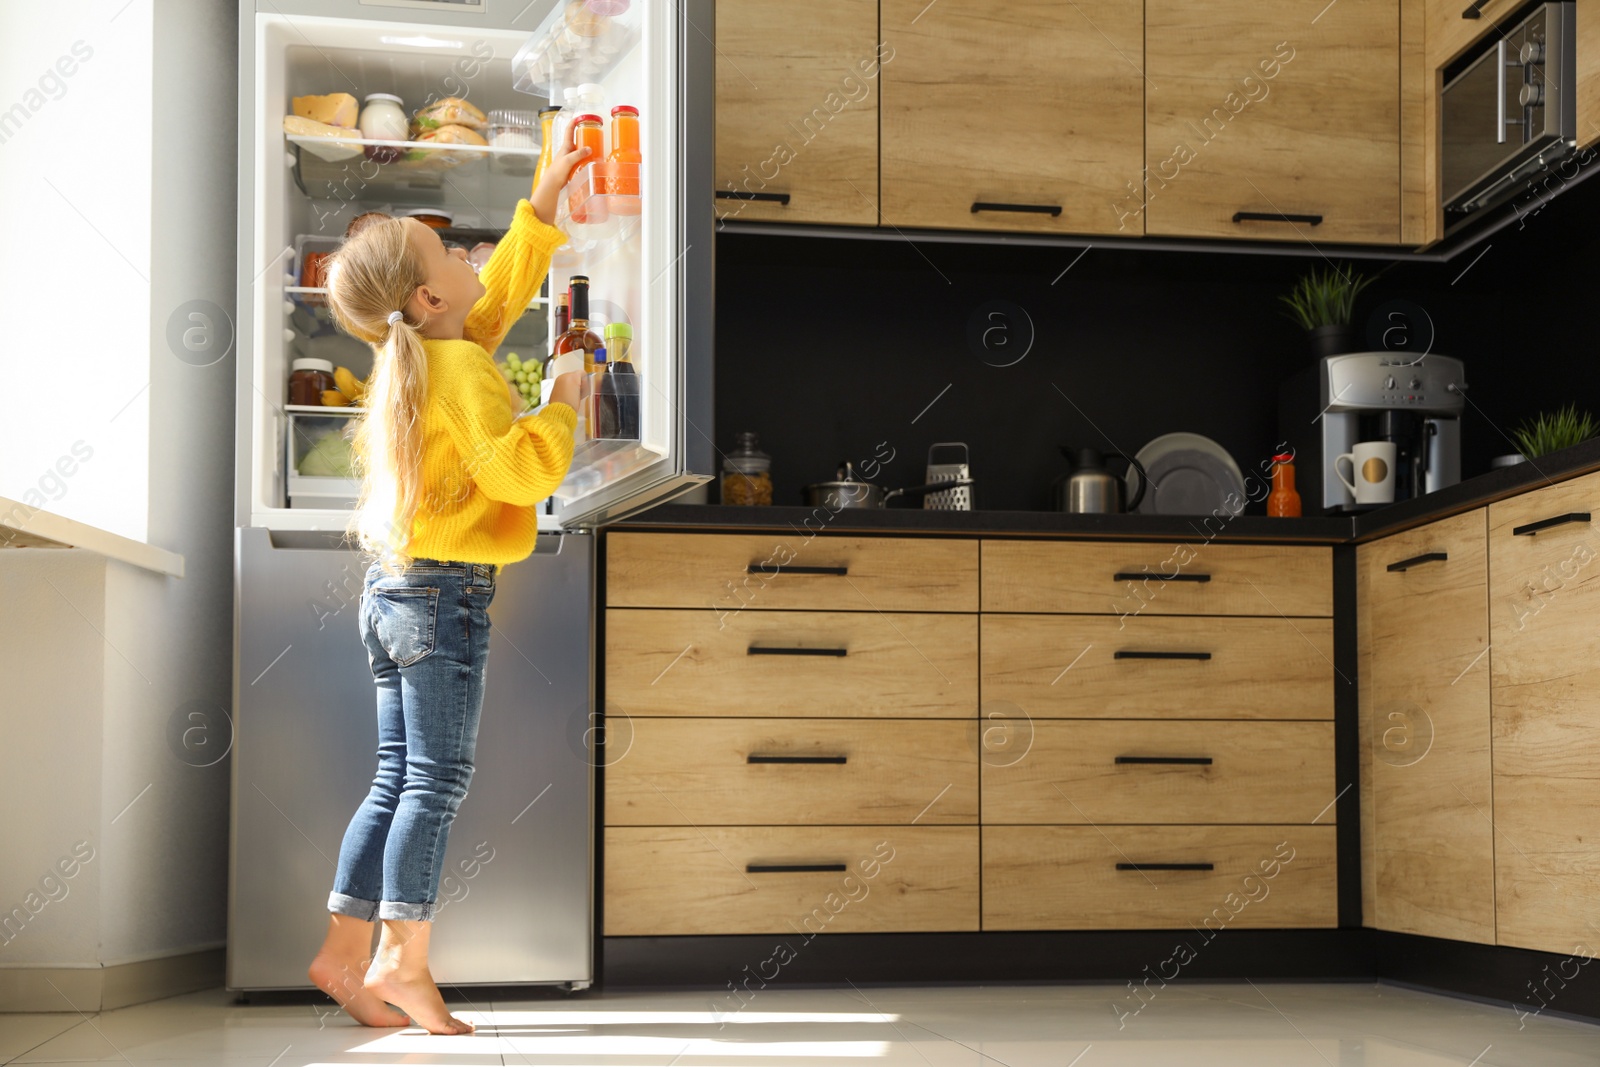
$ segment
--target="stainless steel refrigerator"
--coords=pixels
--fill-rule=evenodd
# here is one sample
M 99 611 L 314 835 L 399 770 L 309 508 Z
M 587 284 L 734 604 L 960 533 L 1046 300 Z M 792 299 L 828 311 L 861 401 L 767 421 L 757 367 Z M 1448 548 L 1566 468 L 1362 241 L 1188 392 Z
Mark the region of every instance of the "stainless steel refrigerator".
M 474 780 L 451 831 L 430 966 L 441 985 L 557 984 L 580 989 L 593 982 L 594 827 L 594 528 L 683 493 L 711 477 L 714 15 L 710 0 L 241 0 L 240 158 L 234 708 L 227 988 L 237 990 L 311 988 L 304 971 L 326 928 L 325 905 L 343 832 L 376 772 L 376 697 L 355 621 L 365 564 L 342 538 L 354 492 L 343 433 L 358 407 L 291 404 L 287 381 L 298 360 L 325 361 L 365 378 L 371 354 L 334 327 L 316 271 L 317 254 L 335 250 L 350 219 L 366 210 L 449 215 L 443 238 L 467 247 L 495 240 L 528 190 L 538 155 L 512 111 L 535 112 L 550 102 L 605 115 L 617 104 L 640 110 L 640 162 L 580 176 L 564 194 L 558 222 L 571 236 L 552 262 L 550 281 L 496 354 L 537 362 L 551 344 L 553 299 L 576 273 L 590 277 L 595 326 L 627 322 L 639 387 L 635 425 L 589 417 L 567 479 L 542 509 L 537 551 L 502 571 L 491 615 L 494 628 Z M 298 97 L 397 96 L 407 114 L 448 96 L 465 99 L 501 124 L 482 131 L 488 145 L 388 138 L 284 124 Z M 348 106 L 332 100 L 302 103 L 310 119 L 348 126 Z

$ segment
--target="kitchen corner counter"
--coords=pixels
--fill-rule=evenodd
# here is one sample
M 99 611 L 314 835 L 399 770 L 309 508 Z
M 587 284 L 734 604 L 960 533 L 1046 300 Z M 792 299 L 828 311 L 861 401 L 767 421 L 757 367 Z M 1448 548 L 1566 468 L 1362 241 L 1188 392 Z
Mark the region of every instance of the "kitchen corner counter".
M 1041 511 L 958 511 L 905 508 L 872 509 L 848 508 L 833 514 L 823 508 L 771 506 L 667 505 L 651 509 L 614 525 L 612 529 L 717 529 L 746 531 L 779 530 L 807 536 L 819 533 L 856 533 L 1137 540 L 1338 544 L 1351 540 L 1353 523 L 1349 517 L 1270 518 L 1263 516 L 1161 516 L 1137 514 L 1070 514 Z
M 182 555 L 141 542 L 4 497 L 0 497 L 0 548 L 83 548 L 105 557 L 176 578 L 184 577 L 184 559 Z

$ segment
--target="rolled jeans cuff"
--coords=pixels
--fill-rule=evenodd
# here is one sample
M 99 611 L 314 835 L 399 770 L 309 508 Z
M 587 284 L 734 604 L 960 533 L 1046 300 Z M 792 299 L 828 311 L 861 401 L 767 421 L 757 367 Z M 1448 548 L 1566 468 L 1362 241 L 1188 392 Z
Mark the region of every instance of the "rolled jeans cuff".
M 331 892 L 326 906 L 331 913 L 350 916 L 363 921 L 373 922 L 378 916 L 379 902 L 354 897 L 338 892 Z
M 437 903 L 416 903 L 384 901 L 377 905 L 377 917 L 382 920 L 432 922 L 437 909 Z

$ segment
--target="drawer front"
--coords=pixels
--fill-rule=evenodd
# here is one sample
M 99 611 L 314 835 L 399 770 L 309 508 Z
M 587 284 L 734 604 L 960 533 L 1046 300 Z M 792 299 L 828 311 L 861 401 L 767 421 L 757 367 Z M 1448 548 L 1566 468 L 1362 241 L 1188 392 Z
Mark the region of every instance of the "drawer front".
M 1039 718 L 1332 719 L 1334 704 L 1332 619 L 1177 618 L 1147 617 L 1124 619 L 1086 616 L 981 615 L 983 714 Z
M 794 534 L 616 533 L 607 535 L 606 564 L 607 605 L 613 607 L 676 607 L 710 609 L 725 621 L 749 611 L 780 609 L 856 611 L 976 611 L 978 602 L 978 541 L 925 538 L 875 538 L 813 535 L 810 530 Z
M 1095 721 L 1039 720 L 1032 723 L 1031 744 L 1024 753 L 1014 737 L 997 753 L 986 753 L 981 770 L 984 824 L 1077 824 L 1334 823 L 1334 730 L 1332 722 L 1169 722 L 1138 720 Z
M 605 818 L 608 825 L 804 825 L 976 823 L 978 815 L 977 721 L 856 721 L 836 719 L 665 719 L 637 717 L 625 726 L 626 750 L 606 768 Z
M 751 611 L 719 626 L 719 617 L 706 610 L 610 609 L 606 616 L 606 712 L 634 716 L 770 716 L 944 718 L 976 716 L 978 615 L 962 615 Z
M 1197 614 L 1283 616 L 1332 616 L 1332 553 L 1327 546 L 1266 546 L 1141 543 L 1049 542 L 986 540 L 982 544 L 982 610 L 1004 612 L 1060 612 L 1141 615 Z
M 770 933 L 794 936 L 840 932 L 972 931 L 978 929 L 978 827 L 879 827 L 607 828 L 605 832 L 605 936 Z M 811 867 L 801 871 L 765 868 Z
M 1180 929 L 1211 934 L 1224 928 L 1304 928 L 1337 926 L 1335 828 L 1320 826 L 1176 827 L 1169 826 L 1069 827 L 983 827 L 983 925 L 986 930 L 1069 929 Z

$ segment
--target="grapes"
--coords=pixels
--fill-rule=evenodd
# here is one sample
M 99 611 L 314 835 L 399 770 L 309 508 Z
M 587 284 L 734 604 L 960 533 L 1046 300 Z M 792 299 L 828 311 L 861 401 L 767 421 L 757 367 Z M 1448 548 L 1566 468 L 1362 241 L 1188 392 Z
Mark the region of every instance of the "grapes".
M 532 360 L 524 361 L 514 353 L 508 353 L 504 363 L 498 364 L 498 368 L 507 381 L 514 385 L 518 393 L 522 397 L 524 410 L 537 406 L 541 396 L 540 382 L 541 376 L 539 364 Z

